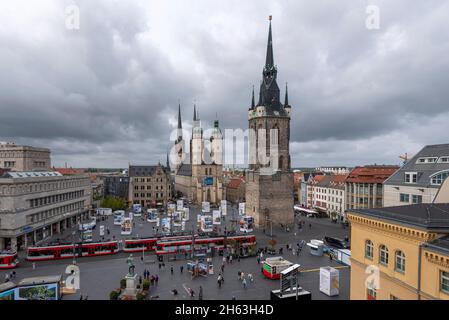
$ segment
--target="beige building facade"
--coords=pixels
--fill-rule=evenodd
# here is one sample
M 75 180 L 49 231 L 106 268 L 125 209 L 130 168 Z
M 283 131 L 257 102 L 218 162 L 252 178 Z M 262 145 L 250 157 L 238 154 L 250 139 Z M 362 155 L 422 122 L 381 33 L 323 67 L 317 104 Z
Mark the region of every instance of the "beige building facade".
M 0 250 L 5 249 L 21 250 L 29 246 L 38 244 L 49 237 L 75 225 L 79 222 L 88 219 L 92 201 L 92 190 L 90 180 L 87 175 L 64 176 L 57 172 L 45 171 L 33 172 L 7 172 L 0 179 Z
M 22 146 L 11 143 L 0 143 L 0 168 L 7 169 L 13 171 L 50 171 L 51 167 L 50 150 L 45 148 L 39 148 L 28 146 Z
M 419 204 L 415 205 L 374 209 L 361 209 L 351 210 L 348 214 L 348 218 L 351 223 L 351 285 L 350 296 L 351 300 L 427 300 L 440 299 L 449 300 L 449 217 L 442 212 L 449 210 L 449 204 L 430 205 Z
M 131 204 L 140 204 L 146 207 L 153 207 L 160 203 L 165 206 L 172 197 L 172 182 L 170 174 L 170 169 L 159 164 L 155 166 L 129 166 L 129 186 L 128 199 Z

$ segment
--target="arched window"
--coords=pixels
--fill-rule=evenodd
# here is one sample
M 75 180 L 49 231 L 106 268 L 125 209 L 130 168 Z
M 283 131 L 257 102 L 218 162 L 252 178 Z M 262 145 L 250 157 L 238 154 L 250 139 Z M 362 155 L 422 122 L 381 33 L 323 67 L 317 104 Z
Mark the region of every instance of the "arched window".
M 372 260 L 373 259 L 373 255 L 374 249 L 373 242 L 370 240 L 366 240 L 365 243 L 365 257 Z
M 389 255 L 388 249 L 385 245 L 381 245 L 379 249 L 379 263 L 384 265 L 388 265 Z
M 395 270 L 402 273 L 405 273 L 405 255 L 402 251 L 398 250 L 395 255 Z
M 271 143 L 279 145 L 280 141 L 280 132 L 278 124 L 277 123 L 273 126 L 273 130 Z
M 440 185 L 444 182 L 447 177 L 449 177 L 449 170 L 444 170 L 446 171 L 441 171 L 431 176 L 430 177 L 432 186 L 433 185 Z

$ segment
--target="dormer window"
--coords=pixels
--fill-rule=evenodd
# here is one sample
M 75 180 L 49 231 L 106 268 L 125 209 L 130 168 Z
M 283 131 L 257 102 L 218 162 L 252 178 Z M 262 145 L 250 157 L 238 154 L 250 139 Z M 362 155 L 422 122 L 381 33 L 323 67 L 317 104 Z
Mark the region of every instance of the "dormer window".
M 441 157 L 438 159 L 438 163 L 449 163 L 449 156 L 445 156 Z
M 417 183 L 417 172 L 406 172 L 405 175 L 405 183 Z
M 449 177 L 449 170 L 445 171 L 442 171 L 435 174 L 430 177 L 431 179 L 431 184 L 434 185 L 441 185 L 445 180 L 445 179 Z
M 421 157 L 420 159 L 419 157 L 416 163 L 419 164 L 423 164 L 436 163 L 438 161 L 438 157 Z

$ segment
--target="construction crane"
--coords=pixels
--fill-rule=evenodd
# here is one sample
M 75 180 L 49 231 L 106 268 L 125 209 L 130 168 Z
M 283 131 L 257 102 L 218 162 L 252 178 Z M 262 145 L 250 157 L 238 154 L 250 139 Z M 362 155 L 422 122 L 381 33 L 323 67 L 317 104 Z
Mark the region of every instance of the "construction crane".
M 403 164 L 405 164 L 408 160 L 408 155 L 406 152 L 405 155 L 399 156 L 400 159 L 403 160 Z

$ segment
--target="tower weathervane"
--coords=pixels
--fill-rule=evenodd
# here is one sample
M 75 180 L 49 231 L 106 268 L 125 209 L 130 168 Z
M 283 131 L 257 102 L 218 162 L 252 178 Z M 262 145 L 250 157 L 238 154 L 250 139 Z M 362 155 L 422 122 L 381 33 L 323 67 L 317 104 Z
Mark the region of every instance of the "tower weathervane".
M 273 20 L 272 19 L 272 15 L 269 16 L 269 21 Z

